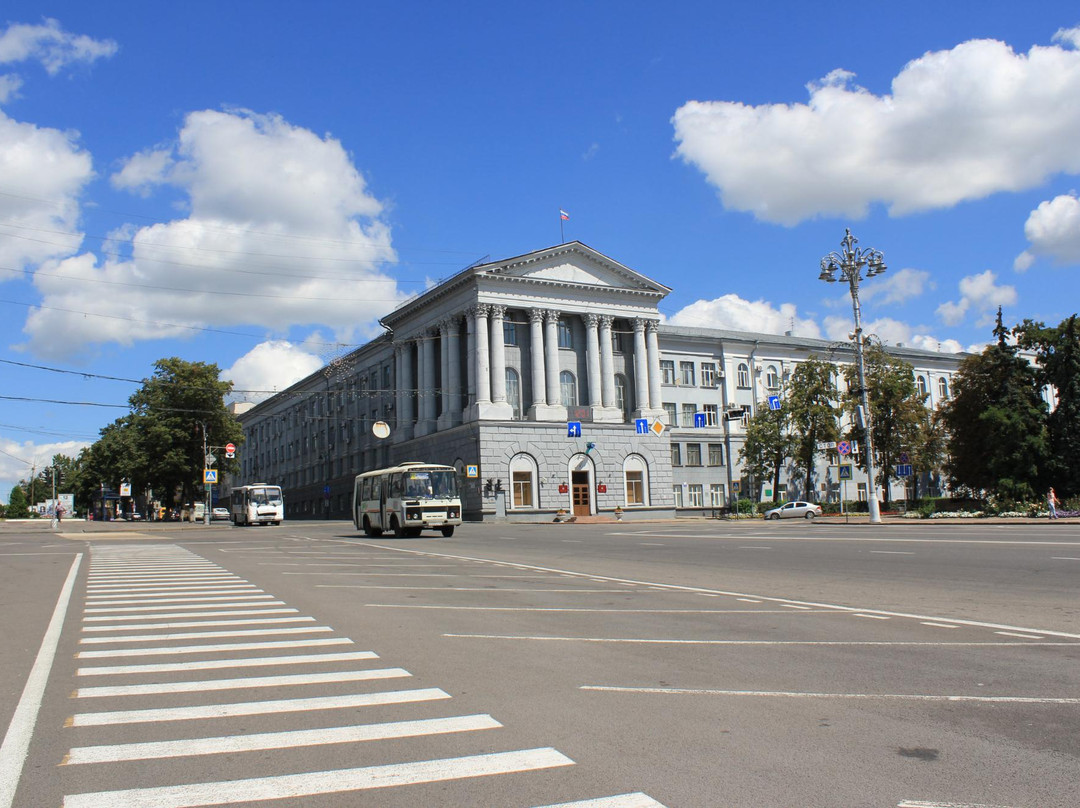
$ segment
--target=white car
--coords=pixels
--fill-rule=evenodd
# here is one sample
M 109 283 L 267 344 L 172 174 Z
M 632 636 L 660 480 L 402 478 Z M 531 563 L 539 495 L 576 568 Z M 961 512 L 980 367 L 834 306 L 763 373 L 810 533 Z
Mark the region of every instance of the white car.
M 766 519 L 773 520 L 784 518 L 791 518 L 802 517 L 811 520 L 822 514 L 822 510 L 819 505 L 802 501 L 794 501 L 766 511 L 764 515 Z
M 230 520 L 230 513 L 228 509 L 223 507 L 216 507 L 212 509 L 212 520 Z

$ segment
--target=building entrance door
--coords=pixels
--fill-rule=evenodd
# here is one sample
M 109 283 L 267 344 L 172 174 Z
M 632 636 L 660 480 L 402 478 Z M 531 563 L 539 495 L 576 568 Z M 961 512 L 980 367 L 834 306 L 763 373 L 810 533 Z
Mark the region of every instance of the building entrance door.
M 589 516 L 591 512 L 590 507 L 590 494 L 589 473 L 586 471 L 574 471 L 572 474 L 572 503 L 574 516 Z

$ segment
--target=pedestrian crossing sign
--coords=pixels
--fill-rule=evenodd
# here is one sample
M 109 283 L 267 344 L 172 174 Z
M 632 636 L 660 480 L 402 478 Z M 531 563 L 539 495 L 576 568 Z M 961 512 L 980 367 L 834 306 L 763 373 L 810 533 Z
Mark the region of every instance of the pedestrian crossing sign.
M 218 482 L 218 471 L 215 469 L 204 469 L 204 484 L 213 484 Z

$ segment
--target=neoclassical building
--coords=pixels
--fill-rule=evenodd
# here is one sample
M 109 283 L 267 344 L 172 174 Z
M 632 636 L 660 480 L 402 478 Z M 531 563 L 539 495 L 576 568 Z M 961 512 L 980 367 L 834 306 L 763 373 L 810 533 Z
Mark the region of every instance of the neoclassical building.
M 759 498 L 761 491 L 747 492 L 738 462 L 745 421 L 798 364 L 811 355 L 850 362 L 850 349 L 823 340 L 664 325 L 657 307 L 671 289 L 577 241 L 504 260 L 472 266 L 403 304 L 381 320 L 386 333 L 267 400 L 238 412 L 245 431 L 239 483 L 262 481 L 283 485 L 288 518 L 348 518 L 354 475 L 405 460 L 447 463 L 459 468 L 466 518 L 549 519 L 558 511 L 583 515 L 632 509 L 638 517 L 668 517 L 680 510 L 723 507 L 737 494 Z M 945 396 L 959 356 L 895 347 L 889 349 L 914 365 L 919 388 Z M 815 499 L 865 497 L 865 480 L 842 492 L 824 457 Z M 390 426 L 388 437 L 379 437 L 371 430 L 378 421 Z

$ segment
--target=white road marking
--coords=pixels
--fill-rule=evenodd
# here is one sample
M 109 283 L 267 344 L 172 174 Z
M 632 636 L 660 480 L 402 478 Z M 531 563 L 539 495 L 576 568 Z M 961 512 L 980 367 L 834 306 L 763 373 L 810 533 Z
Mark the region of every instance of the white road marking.
M 509 640 L 530 641 L 604 643 L 623 643 L 732 646 L 854 646 L 907 647 L 1013 647 L 1018 646 L 1077 647 L 1080 643 L 1064 641 L 1052 641 L 1036 643 L 1024 643 L 1001 641 L 977 642 L 928 642 L 906 641 L 777 641 L 755 640 L 713 640 L 658 638 L 625 638 L 504 635 L 445 633 L 442 637 L 460 639 Z
M 204 653 L 213 653 L 229 651 L 278 648 L 288 648 L 352 644 L 352 640 L 345 638 L 328 638 L 323 639 L 265 642 L 237 643 L 174 647 L 164 647 L 137 649 L 116 649 L 96 651 L 79 651 L 75 656 L 80 659 L 134 656 L 169 655 Z
M 231 637 L 292 635 L 302 633 L 321 633 L 334 631 L 331 627 L 321 626 L 304 626 L 306 627 L 230 630 L 195 632 L 176 632 L 140 635 L 97 637 L 84 637 L 79 640 L 80 645 L 152 641 L 161 641 Z
M 1080 640 L 1080 634 L 1005 625 L 979 621 L 938 617 L 870 608 L 860 608 L 807 601 L 794 601 L 787 599 L 699 587 L 679 585 L 665 585 L 669 591 L 698 592 L 713 592 L 738 598 L 758 598 L 762 601 L 774 603 L 799 605 L 829 609 L 845 612 L 875 613 L 881 615 L 919 620 L 949 620 L 959 625 L 993 629 L 1013 630 L 1037 633 L 1049 636 Z M 383 548 L 395 552 L 434 558 L 447 558 L 488 563 L 493 563 L 494 560 L 394 547 Z M 581 573 L 520 563 L 510 565 L 522 569 L 535 570 L 584 577 L 595 577 L 591 574 Z M 653 586 L 652 582 L 604 576 L 606 580 L 613 583 L 635 584 L 645 586 Z M 638 535 L 632 534 L 610 534 L 612 535 Z M 845 539 L 845 541 L 856 541 L 856 539 Z M 1028 546 L 1032 543 L 1020 543 Z
M 315 584 L 315 588 L 347 588 L 420 591 L 457 592 L 472 592 L 499 593 L 517 592 L 534 593 L 583 593 L 588 594 L 603 593 L 607 594 L 623 592 L 623 589 L 592 589 L 564 588 L 552 589 L 530 588 L 500 588 L 496 589 L 485 587 L 421 587 L 351 584 Z
M 807 610 L 811 607 L 801 605 L 793 604 L 781 604 L 783 608 L 793 609 L 798 610 Z
M 1080 561 L 1080 557 L 1052 557 L 1052 560 L 1075 560 Z
M 454 574 L 440 573 L 393 573 L 361 571 L 353 572 L 342 572 L 326 571 L 324 572 L 283 572 L 282 575 L 295 576 L 325 576 L 340 575 L 357 576 L 380 577 L 454 577 Z
M 193 596 L 233 594 L 239 597 L 247 597 L 254 593 L 264 591 L 255 585 L 232 585 L 220 587 L 172 587 L 162 590 L 144 591 L 139 589 L 101 593 L 89 593 L 86 599 L 88 604 L 100 605 L 109 603 L 168 602 L 170 598 L 185 596 Z M 119 597 L 133 597 L 137 595 L 139 600 L 112 600 Z
M 100 666 L 80 668 L 76 670 L 76 676 L 122 675 L 234 668 L 325 663 L 377 659 L 379 655 L 370 651 L 352 652 L 227 659 L 171 663 L 158 663 L 118 666 Z
M 311 746 L 424 736 L 498 728 L 503 726 L 490 715 L 474 715 L 316 729 L 167 741 L 81 747 L 72 748 L 61 765 L 71 765 L 245 752 L 274 749 L 286 749 Z
M 970 803 L 936 802 L 916 801 L 904 800 L 897 804 L 897 808 L 1009 808 L 1009 806 Z
M 536 808 L 665 808 L 662 804 L 641 792 L 627 794 L 556 804 L 558 805 L 540 806 Z
M 956 629 L 960 626 L 953 624 L 947 624 L 938 622 L 926 621 L 922 621 L 921 624 L 923 625 L 940 628 L 951 629 Z
M 424 783 L 544 769 L 575 764 L 571 759 L 551 747 L 478 755 L 446 759 L 220 782 L 82 794 L 64 797 L 64 808 L 112 808 L 118 804 L 128 808 L 180 808 L 271 800 Z
M 860 613 L 856 613 L 852 616 L 863 618 L 879 620 L 887 620 L 892 619 L 886 616 L 880 615 L 866 614 Z
M 761 550 L 772 550 L 773 548 L 766 546 L 741 546 L 737 549 Z
M 115 608 L 117 607 L 103 608 L 97 607 L 84 609 L 86 613 L 98 614 L 103 613 L 118 615 L 129 615 L 140 612 L 159 612 L 177 608 L 192 609 L 229 609 L 249 607 L 278 606 L 284 606 L 285 604 L 269 595 L 256 595 L 238 602 L 222 603 L 223 602 L 203 603 L 201 598 L 181 606 L 167 605 Z M 98 618 L 87 617 L 83 620 L 90 620 Z M 147 615 L 156 618 L 161 615 Z M 118 619 L 116 618 L 100 618 L 104 619 Z M 290 610 L 296 612 L 295 608 Z
M 31 668 L 0 748 L 0 808 L 10 808 L 17 789 L 60 638 L 64 621 L 83 555 L 79 553 L 75 557 L 66 579 L 61 588 L 53 614 L 43 636 L 39 651 Z
M 738 598 L 736 599 L 742 602 L 755 603 L 761 603 L 762 601 L 757 599 L 747 598 Z
M 263 598 L 268 599 L 274 599 L 273 595 L 251 593 L 231 595 L 199 595 L 187 597 L 154 597 L 153 602 L 160 604 L 175 603 L 183 603 L 191 605 L 200 603 L 217 604 L 232 601 L 249 601 Z M 103 606 L 116 606 L 144 604 L 148 602 L 147 596 L 136 599 L 102 600 L 88 599 L 88 611 L 94 611 Z
M 122 724 L 193 720 L 333 709 L 338 709 L 450 699 L 450 695 L 437 688 L 337 696 L 191 706 L 185 707 L 85 713 L 76 714 L 66 721 L 67 726 L 102 726 Z M 119 804 L 126 805 L 122 800 Z
M 152 684 L 93 687 L 77 689 L 72 696 L 76 698 L 87 698 L 148 695 L 269 687 L 364 681 L 411 677 L 410 673 L 400 668 L 389 668 L 358 671 L 349 671 L 313 674 L 293 674 L 278 676 L 158 683 Z
M 718 609 L 644 609 L 622 608 L 574 608 L 552 607 L 507 607 L 430 605 L 412 604 L 389 604 L 367 603 L 364 607 L 399 609 L 453 610 L 466 611 L 487 611 L 581 613 L 671 614 L 729 614 L 744 615 L 789 614 L 789 612 L 778 610 Z M 833 613 L 832 610 L 812 610 L 816 613 Z
M 910 555 L 914 555 L 915 553 L 911 551 L 889 551 L 871 550 L 870 553 L 873 554 L 891 554 Z
M 307 622 L 313 622 L 316 618 L 308 616 L 288 616 L 263 618 L 252 618 L 236 620 L 197 620 L 128 625 L 86 626 L 82 628 L 82 632 L 104 632 L 155 629 L 186 628 L 218 626 L 231 626 L 277 624 Z
M 1001 631 L 997 631 L 994 633 L 1004 636 L 1009 636 L 1021 638 L 1038 639 L 1044 639 L 1043 635 L 1028 634 L 1015 632 Z
M 1046 697 L 991 696 L 908 694 L 831 693 L 813 692 L 754 691 L 634 687 L 583 685 L 580 690 L 640 694 L 691 695 L 768 697 L 806 699 L 883 700 L 942 702 L 1080 705 L 1080 698 L 1072 697 L 1060 698 Z

